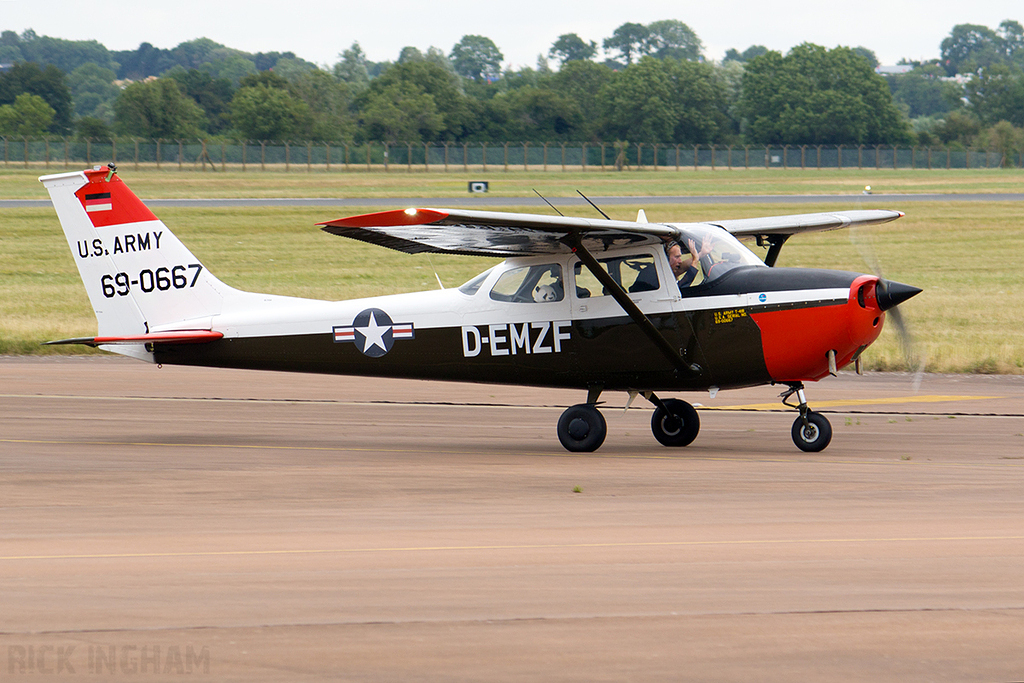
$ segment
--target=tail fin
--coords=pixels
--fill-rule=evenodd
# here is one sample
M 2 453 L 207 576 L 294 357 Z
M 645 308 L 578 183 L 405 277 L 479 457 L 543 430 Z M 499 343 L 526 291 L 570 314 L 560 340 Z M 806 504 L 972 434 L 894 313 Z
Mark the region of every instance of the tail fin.
M 97 318 L 99 337 L 128 337 L 175 329 L 210 330 L 212 316 L 221 313 L 225 296 L 235 291 L 212 276 L 198 260 L 116 175 L 116 170 L 112 165 L 108 168 L 97 167 L 86 171 L 43 176 L 40 180 L 49 192 Z

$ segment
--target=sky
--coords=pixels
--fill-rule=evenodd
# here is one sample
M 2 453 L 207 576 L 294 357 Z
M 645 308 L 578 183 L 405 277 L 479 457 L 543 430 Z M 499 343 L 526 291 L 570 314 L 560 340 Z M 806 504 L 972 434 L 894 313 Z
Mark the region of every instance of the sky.
M 290 1 L 234 0 L 116 3 L 112 2 L 0 0 L 0 31 L 33 29 L 37 34 L 73 40 L 97 40 L 112 50 L 136 49 L 143 41 L 164 49 L 201 36 L 246 52 L 294 52 L 297 56 L 320 65 L 334 65 L 340 53 L 357 41 L 371 61 L 394 61 L 405 45 L 425 50 L 433 45 L 446 53 L 466 34 L 490 37 L 504 55 L 506 67 L 534 66 L 561 34 L 574 33 L 599 45 L 622 23 L 677 19 L 687 24 L 703 41 L 707 58 L 720 61 L 729 47 L 742 51 L 755 43 L 783 52 L 805 41 L 828 46 L 864 46 L 874 51 L 882 64 L 895 64 L 900 58 L 921 59 L 938 58 L 940 43 L 957 23 L 973 23 L 995 28 L 1006 18 L 1024 22 L 1024 4 L 1019 0 L 929 0 L 862 0 L 855 2 L 812 0 L 724 0 L 697 2 L 658 0 L 563 2 L 555 0 L 470 1 L 380 0 Z

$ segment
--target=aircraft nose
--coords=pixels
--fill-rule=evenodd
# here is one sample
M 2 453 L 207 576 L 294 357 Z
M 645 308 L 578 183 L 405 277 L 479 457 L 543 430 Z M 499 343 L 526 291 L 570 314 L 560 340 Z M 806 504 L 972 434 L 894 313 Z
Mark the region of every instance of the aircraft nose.
M 889 280 L 880 279 L 876 291 L 877 300 L 879 307 L 882 311 L 886 311 L 913 297 L 924 290 L 916 287 Z

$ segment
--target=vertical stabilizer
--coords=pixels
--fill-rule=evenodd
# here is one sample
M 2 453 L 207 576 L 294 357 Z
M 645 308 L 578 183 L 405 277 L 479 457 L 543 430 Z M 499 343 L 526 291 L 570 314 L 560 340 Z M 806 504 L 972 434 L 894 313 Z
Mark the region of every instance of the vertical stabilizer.
M 39 179 L 48 190 L 98 321 L 98 334 L 102 337 L 140 335 L 159 329 L 209 329 L 209 319 L 221 312 L 225 296 L 235 291 L 212 276 L 199 261 L 120 179 L 112 166 L 78 172 L 44 176 Z

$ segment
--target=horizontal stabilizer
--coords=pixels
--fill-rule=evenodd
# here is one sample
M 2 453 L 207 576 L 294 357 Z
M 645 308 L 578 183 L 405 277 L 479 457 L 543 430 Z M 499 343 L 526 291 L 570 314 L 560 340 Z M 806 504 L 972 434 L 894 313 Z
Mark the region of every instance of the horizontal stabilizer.
M 95 347 L 102 345 L 121 344 L 139 344 L 162 343 L 172 344 L 203 343 L 214 341 L 223 337 L 221 332 L 206 330 L 186 330 L 182 331 L 160 332 L 139 335 L 123 336 L 89 337 L 74 338 L 45 342 L 44 345 L 80 344 Z

